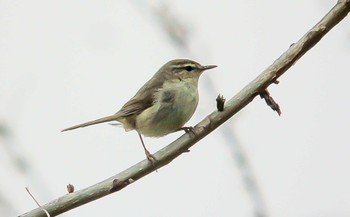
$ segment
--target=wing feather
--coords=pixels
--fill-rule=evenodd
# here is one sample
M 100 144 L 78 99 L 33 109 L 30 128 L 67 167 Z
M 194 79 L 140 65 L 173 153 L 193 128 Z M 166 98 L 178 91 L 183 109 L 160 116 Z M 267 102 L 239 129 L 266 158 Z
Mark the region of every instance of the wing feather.
M 163 77 L 160 73 L 156 73 L 149 81 L 145 83 L 135 95 L 135 96 L 128 101 L 128 102 L 116 113 L 121 115 L 122 116 L 126 116 L 137 115 L 139 114 L 146 109 L 152 106 L 154 102 L 155 92 L 156 94 L 157 90 L 161 88 L 163 84 Z

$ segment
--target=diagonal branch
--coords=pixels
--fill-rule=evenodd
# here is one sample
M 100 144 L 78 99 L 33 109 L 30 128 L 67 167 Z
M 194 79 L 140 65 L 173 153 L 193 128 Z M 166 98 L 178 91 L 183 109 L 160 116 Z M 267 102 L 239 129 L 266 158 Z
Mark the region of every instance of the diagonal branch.
M 344 18 L 350 12 L 350 0 L 339 0 L 335 6 L 322 19 L 322 20 L 303 36 L 299 41 L 294 44 L 271 65 L 237 94 L 227 102 L 223 111 L 219 112 L 215 111 L 209 115 L 196 125 L 193 130 L 194 134 L 188 132 L 170 144 L 154 154 L 158 160 L 154 167 L 146 159 L 140 162 L 118 174 L 111 177 L 101 182 L 84 189 L 63 196 L 29 212 L 20 216 L 25 217 L 33 216 L 38 217 L 47 217 L 42 209 L 47 210 L 51 216 L 55 216 L 72 209 L 112 193 L 118 191 L 137 180 L 163 166 L 169 163 L 177 157 L 188 150 L 192 146 L 226 121 L 248 104 L 258 95 L 263 92 L 270 84 L 274 82 L 301 57 L 319 41 L 324 35 Z

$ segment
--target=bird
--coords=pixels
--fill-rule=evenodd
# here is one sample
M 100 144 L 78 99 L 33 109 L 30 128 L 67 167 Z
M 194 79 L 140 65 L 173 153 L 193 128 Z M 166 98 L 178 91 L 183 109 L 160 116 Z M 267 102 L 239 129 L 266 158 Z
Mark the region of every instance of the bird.
M 148 137 L 161 137 L 177 131 L 184 130 L 187 132 L 191 131 L 192 127 L 183 127 L 193 115 L 197 107 L 199 99 L 198 86 L 198 82 L 200 77 L 204 71 L 218 67 L 215 65 L 207 65 L 203 66 L 197 62 L 189 59 L 174 59 L 165 64 L 155 73 L 151 79 L 147 81 L 129 101 L 125 103 L 119 111 L 112 115 L 104 117 L 91 121 L 73 126 L 62 130 L 62 132 L 102 123 L 115 121 L 119 122 L 126 131 L 135 130 L 138 134 L 145 152 L 147 159 L 153 163 L 157 160 L 147 149 L 143 140 L 142 135 Z

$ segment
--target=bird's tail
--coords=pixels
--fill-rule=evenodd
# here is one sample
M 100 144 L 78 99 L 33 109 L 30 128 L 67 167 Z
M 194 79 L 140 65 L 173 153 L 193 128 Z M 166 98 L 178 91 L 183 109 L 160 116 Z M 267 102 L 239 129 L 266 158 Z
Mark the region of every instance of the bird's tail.
M 121 116 L 116 114 L 114 115 L 113 115 L 105 117 L 91 121 L 77 125 L 61 130 L 61 132 L 67 131 L 75 129 L 84 127 L 97 124 L 107 122 L 118 120 L 117 119 Z

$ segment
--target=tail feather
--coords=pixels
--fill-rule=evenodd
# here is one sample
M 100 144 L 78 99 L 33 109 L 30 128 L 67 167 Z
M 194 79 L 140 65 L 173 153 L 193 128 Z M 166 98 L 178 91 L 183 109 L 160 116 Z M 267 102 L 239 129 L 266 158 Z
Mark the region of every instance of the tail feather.
M 113 115 L 109 116 L 98 119 L 84 123 L 77 125 L 61 130 L 61 132 L 67 131 L 75 129 L 84 127 L 97 124 L 107 122 L 113 121 L 117 120 L 120 116 L 118 115 Z

